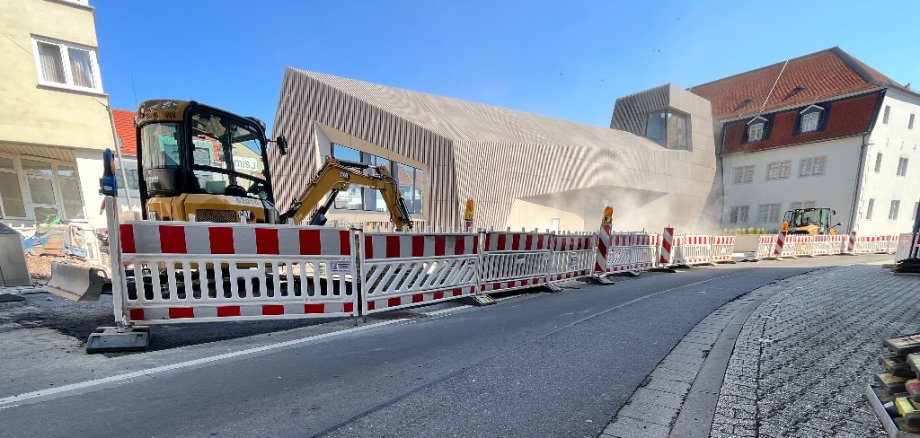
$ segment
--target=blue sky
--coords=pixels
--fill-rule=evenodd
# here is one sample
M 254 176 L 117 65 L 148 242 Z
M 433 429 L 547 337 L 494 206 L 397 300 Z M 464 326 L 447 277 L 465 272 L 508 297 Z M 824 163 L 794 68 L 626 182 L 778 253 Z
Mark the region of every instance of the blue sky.
M 145 2 L 120 0 L 90 0 L 95 9 L 100 61 L 105 88 L 115 108 L 136 109 L 137 101 L 162 97 L 193 99 L 272 123 L 284 69 L 288 66 L 521 110 L 607 127 L 615 98 L 669 82 L 688 87 L 836 45 L 901 83 L 913 82 L 920 87 L 920 31 L 915 17 L 920 16 L 920 2 L 866 3 L 861 1 L 773 2 L 658 1 L 650 2 L 580 1 L 350 1 L 319 2 L 210 0 Z

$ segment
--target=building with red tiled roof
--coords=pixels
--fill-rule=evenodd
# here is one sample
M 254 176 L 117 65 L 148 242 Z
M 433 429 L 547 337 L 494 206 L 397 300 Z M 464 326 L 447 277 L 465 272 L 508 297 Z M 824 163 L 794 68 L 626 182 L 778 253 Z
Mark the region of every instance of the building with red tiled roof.
M 116 132 L 121 141 L 121 153 L 125 156 L 136 157 L 136 150 L 135 112 L 134 111 L 114 109 L 112 110 Z
M 834 47 L 693 87 L 688 90 L 710 101 L 718 138 L 723 186 L 723 228 L 778 228 L 784 211 L 796 208 L 827 207 L 836 210 L 835 222 L 840 221 L 839 231 L 856 230 L 862 233 L 894 233 L 908 230 L 913 222 L 920 196 L 920 171 L 911 168 L 919 165 L 920 126 L 914 127 L 915 114 L 920 114 L 920 95 L 838 48 Z

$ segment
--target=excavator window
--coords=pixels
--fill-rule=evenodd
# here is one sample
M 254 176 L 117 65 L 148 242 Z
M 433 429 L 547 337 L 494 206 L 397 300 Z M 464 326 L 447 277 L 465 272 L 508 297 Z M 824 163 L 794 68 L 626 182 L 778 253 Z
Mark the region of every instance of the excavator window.
M 255 130 L 245 124 L 226 117 L 202 111 L 192 116 L 192 148 L 193 171 L 199 190 L 206 193 L 219 195 L 250 196 L 266 199 L 268 195 L 265 182 L 265 168 L 261 153 L 263 147 L 262 140 Z

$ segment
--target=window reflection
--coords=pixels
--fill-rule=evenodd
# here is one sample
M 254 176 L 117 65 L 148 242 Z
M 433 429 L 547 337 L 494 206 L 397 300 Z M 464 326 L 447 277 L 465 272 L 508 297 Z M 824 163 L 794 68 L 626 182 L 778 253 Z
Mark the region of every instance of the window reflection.
M 422 214 L 422 191 L 426 180 L 422 170 L 378 156 L 337 144 L 332 144 L 332 156 L 337 159 L 346 161 L 359 162 L 375 168 L 384 165 L 396 181 L 409 213 Z M 348 191 L 339 193 L 334 203 L 334 208 L 339 209 L 387 212 L 386 205 L 379 191 L 355 186 L 350 186 Z M 376 172 L 369 168 L 365 172 Z

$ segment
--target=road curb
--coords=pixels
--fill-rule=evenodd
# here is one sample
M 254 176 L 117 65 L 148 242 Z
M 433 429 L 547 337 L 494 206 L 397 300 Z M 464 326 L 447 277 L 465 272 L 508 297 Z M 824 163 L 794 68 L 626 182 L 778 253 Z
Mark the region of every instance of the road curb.
M 721 306 L 698 323 L 672 350 L 633 394 L 627 404 L 623 406 L 601 435 L 602 438 L 652 437 L 708 437 L 726 370 L 739 334 L 744 323 L 753 312 L 769 298 L 786 289 L 789 281 L 802 275 L 810 275 L 827 268 L 820 268 L 763 286 L 745 294 Z

